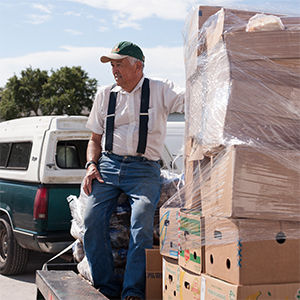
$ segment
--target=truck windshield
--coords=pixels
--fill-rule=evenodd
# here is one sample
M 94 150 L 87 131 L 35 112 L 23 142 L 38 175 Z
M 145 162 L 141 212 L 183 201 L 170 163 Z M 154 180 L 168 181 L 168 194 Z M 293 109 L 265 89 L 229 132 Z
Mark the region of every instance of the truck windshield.
M 64 169 L 84 169 L 86 162 L 86 150 L 88 142 L 88 140 L 63 140 L 65 141 L 60 141 L 57 143 L 56 154 L 56 163 L 59 168 Z

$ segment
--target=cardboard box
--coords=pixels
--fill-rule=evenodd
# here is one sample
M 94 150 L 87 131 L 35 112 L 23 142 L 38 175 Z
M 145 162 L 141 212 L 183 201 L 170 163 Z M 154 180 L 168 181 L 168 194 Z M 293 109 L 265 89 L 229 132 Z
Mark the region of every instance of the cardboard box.
M 263 116 L 268 119 L 268 125 L 284 126 L 287 121 L 296 128 L 300 123 L 294 120 L 299 120 L 300 102 L 299 98 L 300 92 L 299 83 L 299 77 L 294 78 L 288 77 L 283 74 L 286 70 L 280 63 L 261 62 L 261 61 L 251 63 L 247 61 L 239 68 L 235 68 L 233 72 L 237 72 L 237 74 L 233 73 L 231 83 L 230 98 L 227 104 L 226 113 L 226 118 L 225 122 L 231 121 L 229 114 L 238 113 L 243 113 L 243 115 L 251 117 L 256 120 L 259 119 L 254 115 Z M 293 111 L 287 108 L 288 103 L 295 108 Z M 299 74 L 300 68 L 294 70 Z M 246 74 L 243 72 L 244 68 L 248 71 Z M 294 60 L 290 63 L 293 67 Z M 250 118 L 248 124 L 252 123 Z M 281 84 L 275 84 L 280 81 Z M 284 85 L 284 80 L 287 80 Z M 287 59 L 283 61 L 289 61 Z M 293 79 L 295 82 L 293 85 Z M 276 105 L 276 111 L 274 108 Z
M 176 259 L 178 258 L 179 242 L 179 224 L 180 208 L 174 207 L 167 208 L 161 207 L 160 210 L 160 251 L 161 255 L 170 257 Z
M 240 10 L 230 9 L 223 8 L 219 6 L 199 6 L 199 10 L 195 9 L 190 14 L 186 21 L 187 32 L 186 35 L 189 47 L 187 52 L 188 58 L 194 62 L 198 62 L 195 57 L 200 55 L 207 50 L 206 40 L 199 41 L 199 37 L 198 32 L 200 32 L 200 37 L 211 27 L 211 23 L 216 24 L 218 19 L 218 15 L 222 9 L 225 14 L 224 22 L 223 26 L 225 31 L 231 28 L 235 27 L 235 30 L 244 30 L 246 26 L 246 22 L 248 21 L 250 17 L 256 14 L 256 12 L 244 11 Z M 190 67 L 196 69 L 197 64 L 195 63 Z M 194 47 L 197 44 L 198 48 Z M 191 72 L 187 72 L 188 75 Z
M 226 17 L 224 21 L 225 25 L 224 31 L 225 30 L 236 25 L 241 25 L 237 30 L 244 31 L 246 24 L 251 17 L 259 12 L 250 11 L 234 9 L 223 8 L 226 14 Z M 197 12 L 196 16 L 198 23 L 197 29 L 201 29 L 204 24 L 208 19 L 210 17 L 218 12 L 223 7 L 219 6 L 208 6 L 202 5 L 197 9 L 194 10 Z M 300 24 L 300 17 L 281 16 L 281 19 L 286 28 L 290 29 L 295 24 Z
M 263 114 L 247 113 L 236 111 L 227 111 L 225 118 L 225 127 L 217 129 L 216 131 L 223 134 L 222 141 L 236 139 L 236 144 L 240 144 L 242 143 L 252 145 L 257 148 L 275 150 L 289 150 L 300 151 L 300 138 L 299 136 L 300 124 L 299 120 L 295 120 L 287 118 L 283 118 L 271 116 L 267 116 Z M 278 101 L 278 107 L 283 105 L 283 101 L 281 105 Z M 205 136 L 206 142 L 209 136 Z
M 192 272 L 196 274 L 201 274 L 204 270 L 204 243 L 203 238 L 204 232 L 203 219 L 201 216 L 201 212 L 196 210 L 197 211 L 192 210 L 182 209 L 180 211 L 180 233 L 179 238 L 180 244 L 180 248 L 178 260 L 179 265 Z
M 185 182 L 184 191 L 185 205 L 183 206 L 193 209 L 201 210 L 201 190 L 200 179 L 198 175 L 200 171 L 200 160 L 193 160 L 189 161 L 186 161 L 185 168 Z
M 203 181 L 201 186 L 202 204 L 202 212 L 203 216 L 217 216 L 239 218 L 251 218 L 277 220 L 300 221 L 300 171 L 298 167 L 300 164 L 300 152 L 294 151 L 273 151 L 266 153 L 252 147 L 244 146 L 232 146 L 223 150 L 219 155 L 207 162 L 206 166 L 202 168 L 203 176 Z
M 198 147 L 194 147 L 195 141 L 191 138 L 187 138 L 185 142 L 185 166 L 184 173 L 185 183 L 183 191 L 184 195 L 184 207 L 187 208 L 196 210 L 201 211 L 201 180 L 202 180 L 199 176 L 201 168 L 201 164 L 204 158 L 202 149 Z
M 222 8 L 218 7 L 200 6 L 198 12 L 196 8 L 194 13 L 188 17 L 187 23 L 199 24 L 196 29 L 195 25 L 189 26 L 187 34 L 191 35 L 200 40 L 197 44 L 193 43 L 193 46 L 198 45 L 198 50 L 197 55 L 200 56 L 205 51 L 210 52 L 219 41 L 223 39 L 228 49 L 229 56 L 239 56 L 246 61 L 260 59 L 264 57 L 273 59 L 288 58 L 299 58 L 299 54 L 300 47 L 298 42 L 300 31 L 294 26 L 300 24 L 300 17 L 281 16 L 277 14 L 280 18 L 285 28 L 284 30 L 277 30 L 246 32 L 246 27 L 251 17 L 260 12 Z M 191 30 L 200 30 L 200 37 L 192 34 Z M 189 40 L 192 44 L 193 41 L 190 37 Z
M 223 33 L 226 46 L 232 62 L 243 60 L 244 61 L 254 60 L 263 58 L 274 59 L 291 59 L 300 58 L 300 54 L 299 52 L 300 48 L 299 44 L 300 32 L 299 30 L 277 30 L 273 31 L 267 31 L 247 32 L 243 31 Z M 287 81 L 283 81 L 288 85 L 291 85 Z M 221 21 L 222 16 L 218 19 Z M 274 43 L 276 43 L 276 47 L 274 47 Z
M 209 275 L 201 274 L 201 298 L 197 299 L 206 300 L 215 300 L 219 299 L 228 300 L 239 300 L 243 299 L 252 300 L 274 300 L 295 299 L 299 299 L 300 295 L 300 283 L 271 284 L 252 285 L 246 286 L 234 285 L 226 282 L 219 279 L 208 276 Z
M 204 225 L 201 211 L 198 210 L 181 208 L 180 210 L 179 237 L 179 241 L 180 249 L 200 248 L 203 244 Z
M 225 35 L 228 33 L 235 33 L 240 34 L 244 37 L 236 39 L 243 41 L 247 35 L 244 35 L 249 33 L 255 36 L 252 44 L 247 41 L 248 45 L 247 49 L 244 49 L 244 45 L 241 45 L 242 51 L 236 49 L 241 52 L 246 51 L 251 51 L 251 47 L 255 46 L 259 43 L 255 40 L 257 32 L 246 32 L 246 27 L 250 18 L 260 12 L 224 8 L 219 6 L 199 6 L 199 9 L 195 8 L 187 18 L 186 23 L 187 51 L 187 56 L 190 60 L 195 61 L 195 55 L 200 56 L 204 52 L 211 49 L 214 44 L 219 40 L 221 35 Z M 280 16 L 282 22 L 288 31 L 295 31 L 295 25 L 300 23 L 300 17 Z M 288 53 L 292 52 L 287 48 L 285 49 L 276 42 L 276 47 L 273 47 L 273 51 L 269 51 L 273 56 L 279 52 Z M 274 30 L 266 32 L 261 31 L 262 35 L 261 34 L 262 40 L 258 42 L 261 44 L 266 43 L 266 39 L 264 35 L 277 35 L 279 31 Z M 195 33 L 200 32 L 200 36 Z M 194 51 L 196 47 L 198 47 L 197 51 Z M 196 64 L 194 64 L 194 68 L 196 69 Z M 283 42 L 282 45 L 287 44 Z M 298 46 L 296 42 L 295 47 Z M 290 44 L 291 41 L 287 42 Z
M 192 300 L 196 300 L 200 299 L 201 283 L 201 276 L 197 274 L 192 273 L 188 271 L 183 268 L 180 268 L 180 299 L 183 300 L 188 300 L 186 299 Z
M 203 272 L 203 263 L 205 255 L 204 248 L 204 246 L 200 248 L 191 249 L 181 250 L 180 249 L 178 261 L 179 265 L 183 267 L 187 270 L 199 275 Z
M 203 24 L 207 21 L 209 21 L 208 18 L 214 15 L 219 11 L 223 9 L 225 13 L 224 26 L 224 31 L 228 31 L 228 29 L 232 29 L 233 27 L 238 31 L 244 31 L 248 21 L 251 17 L 259 12 L 243 10 L 224 8 L 220 6 L 204 6 L 200 5 L 198 11 L 198 27 L 200 30 L 203 25 L 207 26 L 207 24 Z M 288 28 L 295 24 L 299 23 L 299 18 L 295 17 L 284 17 L 283 15 L 282 20 L 283 24 Z
M 269 221 L 265 220 L 243 219 L 234 219 L 207 217 L 205 220 L 205 261 L 206 273 L 212 276 L 216 277 L 234 284 L 247 285 L 279 283 L 300 282 L 300 222 Z
M 189 33 L 189 43 L 186 47 L 187 93 L 186 115 L 187 125 L 186 137 L 198 140 L 199 144 L 210 149 L 227 143 L 231 140 L 251 143 L 256 146 L 287 149 L 299 149 L 300 141 L 299 132 L 300 126 L 299 107 L 300 92 L 299 85 L 300 45 L 299 47 L 300 31 L 296 29 L 277 31 L 246 32 L 245 27 L 249 18 L 256 13 L 224 9 L 220 10 L 209 18 L 200 31 L 200 38 L 193 32 Z M 215 10 L 209 7 L 207 17 L 193 15 L 198 20 L 200 27 L 205 19 Z M 196 31 L 195 26 L 191 26 L 190 31 Z M 198 48 L 197 53 L 193 50 L 193 46 Z
M 149 300 L 158 300 L 162 299 L 162 257 L 158 248 L 156 249 L 146 249 L 146 299 Z
M 180 268 L 178 264 L 178 260 L 163 256 L 163 299 L 166 300 L 171 300 L 180 299 Z
M 283 149 L 299 150 L 300 139 L 299 134 L 300 127 L 299 110 L 300 89 L 292 86 L 279 86 L 275 89 L 275 83 L 277 79 L 271 84 L 263 82 L 259 79 L 250 82 L 246 80 L 242 83 L 238 80 L 220 79 L 208 89 L 206 94 L 202 94 L 201 89 L 195 91 L 188 101 L 193 103 L 187 104 L 191 109 L 187 111 L 188 137 L 198 140 L 199 145 L 203 146 L 209 150 L 216 148 L 227 143 L 232 140 L 236 141 L 236 144 L 243 142 L 248 144 L 250 143 L 258 148 Z M 291 82 L 296 80 L 299 81 L 299 77 L 295 79 L 290 78 L 286 79 Z M 203 121 L 199 124 L 199 114 Z M 249 87 L 246 89 L 242 89 L 244 84 Z M 218 93 L 224 93 L 219 96 Z M 200 99 L 204 97 L 208 99 Z

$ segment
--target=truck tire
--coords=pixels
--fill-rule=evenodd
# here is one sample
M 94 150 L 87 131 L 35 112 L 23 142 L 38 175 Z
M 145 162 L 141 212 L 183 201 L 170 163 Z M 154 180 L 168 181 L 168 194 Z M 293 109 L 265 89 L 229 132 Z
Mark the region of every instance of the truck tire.
M 0 216 L 0 274 L 5 275 L 10 275 L 19 274 L 23 272 L 26 267 L 28 261 L 28 257 L 29 251 L 19 246 L 13 234 L 12 228 L 11 228 L 10 224 L 5 216 Z

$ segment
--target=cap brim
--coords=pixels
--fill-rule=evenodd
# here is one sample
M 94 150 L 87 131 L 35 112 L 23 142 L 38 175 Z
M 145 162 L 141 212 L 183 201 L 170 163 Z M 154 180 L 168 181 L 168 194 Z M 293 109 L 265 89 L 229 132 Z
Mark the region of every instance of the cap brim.
M 106 63 L 112 60 L 118 60 L 123 59 L 129 56 L 125 55 L 122 55 L 114 53 L 112 53 L 110 54 L 105 56 L 101 56 L 100 59 L 100 60 L 102 63 Z

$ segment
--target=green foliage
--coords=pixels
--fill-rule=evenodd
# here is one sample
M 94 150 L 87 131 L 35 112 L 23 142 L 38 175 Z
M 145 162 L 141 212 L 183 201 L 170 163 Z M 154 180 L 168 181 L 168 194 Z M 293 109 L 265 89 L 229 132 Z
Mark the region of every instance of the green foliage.
M 55 71 L 51 69 L 51 75 L 49 76 L 47 71 L 42 71 L 39 69 L 28 68 L 22 71 L 20 78 L 15 75 L 9 79 L 4 89 L 0 89 L 0 118 L 7 120 L 24 116 L 37 115 L 65 114 L 74 115 L 79 115 L 90 110 L 92 106 L 93 101 L 97 88 L 97 83 L 96 79 L 90 79 L 87 73 L 79 67 L 63 67 Z

